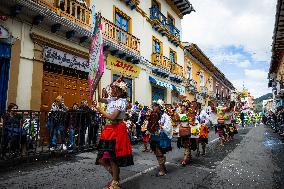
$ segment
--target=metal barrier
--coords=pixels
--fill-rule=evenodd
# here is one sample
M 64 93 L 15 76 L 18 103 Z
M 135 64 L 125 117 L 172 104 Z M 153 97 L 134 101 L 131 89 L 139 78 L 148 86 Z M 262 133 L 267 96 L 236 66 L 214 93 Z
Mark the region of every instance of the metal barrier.
M 82 111 L 52 112 L 25 110 L 17 111 L 6 112 L 1 115 L 0 128 L 0 159 L 5 160 L 22 157 L 26 157 L 49 153 L 52 151 L 63 151 L 78 152 L 84 150 L 94 149 L 96 145 L 98 136 L 100 135 L 102 127 L 104 124 L 104 119 L 97 113 L 93 111 Z

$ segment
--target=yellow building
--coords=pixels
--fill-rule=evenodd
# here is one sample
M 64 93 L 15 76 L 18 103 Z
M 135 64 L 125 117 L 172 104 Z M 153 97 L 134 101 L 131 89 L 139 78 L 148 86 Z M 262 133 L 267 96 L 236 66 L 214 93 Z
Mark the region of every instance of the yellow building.
M 187 98 L 191 100 L 195 99 L 204 106 L 207 106 L 210 101 L 214 104 L 223 103 L 231 100 L 230 95 L 233 90 L 236 90 L 232 84 L 218 68 L 214 66 L 214 65 L 209 59 L 196 44 L 184 43 L 185 49 L 185 69 L 187 84 Z

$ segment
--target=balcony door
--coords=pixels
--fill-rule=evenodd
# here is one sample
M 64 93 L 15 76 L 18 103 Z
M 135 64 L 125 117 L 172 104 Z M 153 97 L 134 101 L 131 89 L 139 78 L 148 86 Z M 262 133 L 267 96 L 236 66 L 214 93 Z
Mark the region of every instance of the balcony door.
M 116 40 L 126 45 L 127 45 L 128 41 L 128 36 L 125 32 L 129 33 L 129 20 L 131 20 L 122 13 L 122 12 L 117 9 L 116 8 L 115 17 L 115 25 L 119 27 L 121 29 L 125 31 L 126 32 L 120 31 L 122 30 L 117 30 L 116 33 Z

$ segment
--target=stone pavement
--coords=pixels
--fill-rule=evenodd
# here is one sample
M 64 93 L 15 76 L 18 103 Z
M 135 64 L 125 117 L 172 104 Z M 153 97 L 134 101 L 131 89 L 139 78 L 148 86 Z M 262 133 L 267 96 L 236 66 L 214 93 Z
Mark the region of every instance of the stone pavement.
M 194 157 L 190 166 L 184 167 L 180 167 L 179 162 L 182 157 L 183 150 L 176 149 L 175 143 L 173 151 L 167 154 L 167 166 L 169 170 L 169 174 L 164 177 L 157 178 L 155 176 L 157 165 L 154 155 L 150 153 L 142 153 L 142 145 L 134 146 L 135 165 L 121 169 L 122 188 L 127 189 L 136 189 L 145 188 L 149 189 L 156 188 L 237 188 L 278 188 L 283 182 L 283 176 L 281 174 L 284 163 L 279 154 L 274 153 L 274 150 L 283 152 L 283 147 L 282 142 L 273 135 L 268 128 L 260 127 L 254 128 L 240 129 L 238 134 L 235 140 L 228 143 L 223 148 L 218 145 L 217 137 L 212 131 L 209 141 L 212 141 L 209 145 L 208 153 L 206 157 Z M 36 163 L 26 164 L 0 174 L 0 188 L 102 188 L 111 178 L 103 168 L 95 165 L 96 153 L 83 153 L 75 156 L 68 156 L 63 159 L 59 159 Z

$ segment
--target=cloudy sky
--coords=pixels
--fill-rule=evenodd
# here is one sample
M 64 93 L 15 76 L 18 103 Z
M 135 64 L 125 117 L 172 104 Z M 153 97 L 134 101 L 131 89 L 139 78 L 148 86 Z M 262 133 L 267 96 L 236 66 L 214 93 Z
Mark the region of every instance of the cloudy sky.
M 267 78 L 271 55 L 271 50 L 272 38 L 274 27 L 277 0 L 190 0 L 196 11 L 184 17 L 182 24 L 183 30 L 183 41 L 195 43 L 200 47 L 216 66 L 220 68 L 237 89 L 242 89 L 243 83 L 251 92 L 256 98 L 271 91 L 267 86 Z

